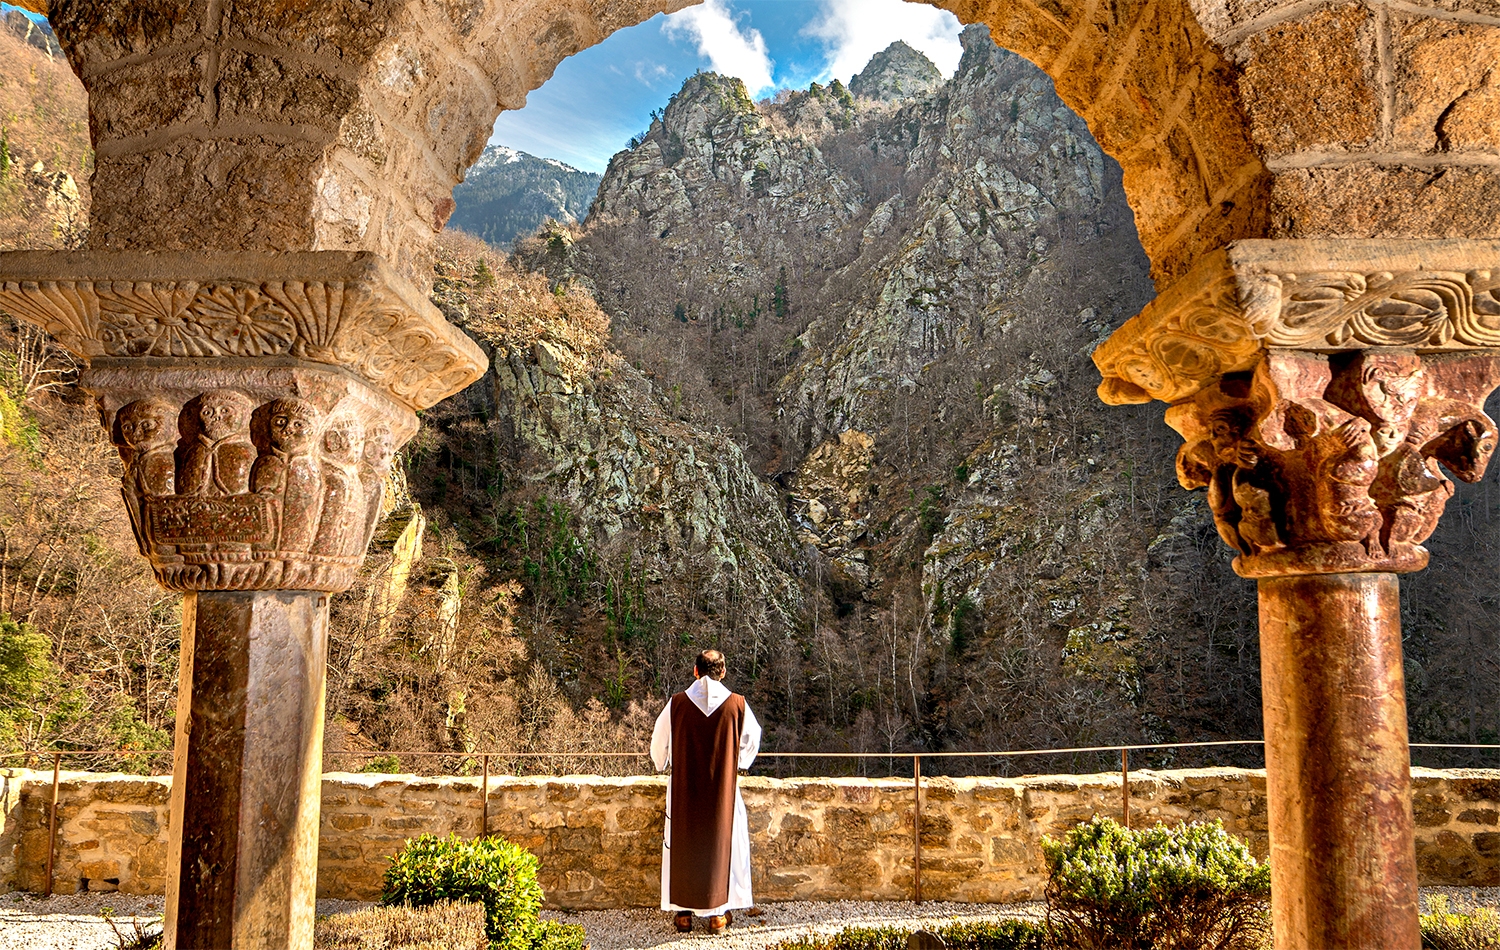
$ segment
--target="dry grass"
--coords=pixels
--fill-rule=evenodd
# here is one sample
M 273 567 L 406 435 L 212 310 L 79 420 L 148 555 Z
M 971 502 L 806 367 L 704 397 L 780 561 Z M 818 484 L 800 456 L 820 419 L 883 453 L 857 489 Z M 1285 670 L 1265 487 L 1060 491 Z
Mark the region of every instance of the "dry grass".
M 320 919 L 316 924 L 314 946 L 320 950 L 483 950 L 487 947 L 484 910 L 480 904 L 446 902 L 420 908 L 407 906 L 377 907 L 346 914 L 333 915 Z

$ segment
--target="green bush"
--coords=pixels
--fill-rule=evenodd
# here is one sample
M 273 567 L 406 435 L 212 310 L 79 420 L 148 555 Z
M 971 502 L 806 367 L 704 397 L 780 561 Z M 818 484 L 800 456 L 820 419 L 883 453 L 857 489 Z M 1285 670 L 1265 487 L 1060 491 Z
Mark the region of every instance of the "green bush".
M 528 851 L 498 836 L 466 841 L 453 834 L 446 838 L 424 835 L 407 842 L 385 874 L 381 903 L 425 906 L 447 900 L 472 901 L 484 905 L 487 937 L 493 950 L 531 950 L 535 941 L 546 933 L 537 916 L 544 895 L 537 879 L 538 859 Z M 561 946 L 553 945 L 549 950 L 562 950 Z
M 1268 925 L 1269 866 L 1257 862 L 1242 843 L 1225 832 L 1219 822 L 1127 829 L 1104 817 L 1073 828 L 1061 842 L 1044 837 L 1043 850 L 1050 877 L 1046 889 L 1048 922 L 1054 940 L 1061 946 L 1090 950 L 1247 950 L 1263 946 Z
M 584 950 L 586 935 L 583 927 L 576 924 L 566 924 L 550 920 L 539 920 L 532 944 L 532 950 Z
M 1026 920 L 956 922 L 933 930 L 951 950 L 1044 950 L 1048 947 L 1043 926 Z M 878 928 L 851 927 L 831 935 L 810 934 L 778 943 L 772 950 L 906 950 L 911 931 L 892 927 Z
M 1440 895 L 1429 898 L 1430 912 L 1420 916 L 1423 950 L 1500 950 L 1500 914 L 1493 908 L 1477 908 L 1468 912 L 1454 912 L 1449 910 L 1447 899 Z

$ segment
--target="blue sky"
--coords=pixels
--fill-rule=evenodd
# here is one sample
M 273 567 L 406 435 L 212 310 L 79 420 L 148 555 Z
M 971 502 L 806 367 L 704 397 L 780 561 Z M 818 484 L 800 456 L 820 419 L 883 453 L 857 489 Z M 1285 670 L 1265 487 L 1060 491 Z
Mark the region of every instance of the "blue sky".
M 958 37 L 961 26 L 953 15 L 925 4 L 888 0 L 709 0 L 669 16 L 657 15 L 563 61 L 549 81 L 529 95 L 525 108 L 500 115 L 491 142 L 554 158 L 586 170 L 602 172 L 611 156 L 648 125 L 650 112 L 659 107 L 698 69 L 710 69 L 742 78 L 755 98 L 771 95 L 779 88 L 804 88 L 813 81 L 849 80 L 874 54 L 899 38 L 925 52 L 947 76 L 955 70 L 961 53 Z
M 501 114 L 490 141 L 561 161 L 589 171 L 603 172 L 611 156 L 648 125 L 651 111 L 660 107 L 699 68 L 741 77 L 755 98 L 771 95 L 779 88 L 804 88 L 813 81 L 848 80 L 875 54 L 899 38 L 927 54 L 945 75 L 952 75 L 960 59 L 959 22 L 951 13 L 904 0 L 710 0 L 673 14 L 655 16 L 563 61 L 547 84 L 531 92 L 524 109 Z M 13 8 L 0 2 L 0 11 Z
M 0 15 L 13 9 L 21 9 L 7 3 L 0 3 Z M 26 10 L 20 11 L 34 20 L 40 21 L 45 19 L 38 15 Z

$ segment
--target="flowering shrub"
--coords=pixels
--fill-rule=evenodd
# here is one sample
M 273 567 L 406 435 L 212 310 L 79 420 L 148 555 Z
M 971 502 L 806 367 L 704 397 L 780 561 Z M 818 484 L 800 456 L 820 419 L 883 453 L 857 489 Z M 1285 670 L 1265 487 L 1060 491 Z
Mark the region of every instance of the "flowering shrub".
M 1269 866 L 1257 862 L 1243 843 L 1226 833 L 1219 822 L 1127 829 L 1104 817 L 1072 828 L 1061 842 L 1045 837 L 1042 850 L 1050 873 L 1046 892 L 1049 931 L 1056 945 L 1091 950 L 1247 950 L 1264 946 L 1268 929 Z

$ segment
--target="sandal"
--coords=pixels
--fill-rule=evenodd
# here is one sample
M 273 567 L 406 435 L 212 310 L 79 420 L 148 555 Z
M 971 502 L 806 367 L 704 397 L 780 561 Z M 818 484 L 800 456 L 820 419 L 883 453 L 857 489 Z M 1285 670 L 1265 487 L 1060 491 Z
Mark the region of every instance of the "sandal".
M 693 924 L 693 915 L 689 912 L 677 912 L 674 918 L 674 927 L 678 933 L 687 933 L 691 932 Z
M 711 916 L 707 920 L 707 926 L 710 933 L 720 933 L 727 929 L 732 923 L 733 919 L 732 912 L 726 911 L 724 914 Z

